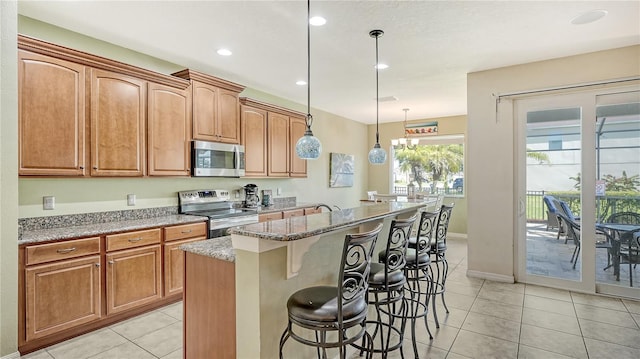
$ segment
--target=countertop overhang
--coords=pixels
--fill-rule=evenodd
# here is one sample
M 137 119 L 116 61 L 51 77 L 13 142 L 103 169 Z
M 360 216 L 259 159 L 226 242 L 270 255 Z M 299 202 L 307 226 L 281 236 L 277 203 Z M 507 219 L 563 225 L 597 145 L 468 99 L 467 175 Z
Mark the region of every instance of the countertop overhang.
M 298 240 L 348 228 L 362 224 L 373 220 L 382 219 L 389 216 L 426 206 L 427 202 L 391 202 L 369 205 L 299 217 L 295 217 L 247 225 L 233 229 L 229 232 L 233 235 L 285 242 Z

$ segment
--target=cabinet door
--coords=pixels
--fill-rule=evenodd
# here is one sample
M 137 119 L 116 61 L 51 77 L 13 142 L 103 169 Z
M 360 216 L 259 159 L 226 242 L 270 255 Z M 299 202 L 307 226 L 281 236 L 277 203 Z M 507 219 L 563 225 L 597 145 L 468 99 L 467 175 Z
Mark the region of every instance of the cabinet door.
M 266 111 L 247 106 L 242 106 L 241 121 L 242 143 L 245 149 L 245 176 L 267 176 L 267 113 Z
M 279 177 L 289 177 L 289 117 L 278 113 L 269 112 L 268 115 L 268 172 L 268 176 Z
M 63 330 L 99 319 L 101 315 L 101 290 L 100 259 L 98 255 L 79 259 L 75 259 L 29 267 L 25 268 L 26 310 L 26 341 L 46 336 Z
M 199 140 L 217 141 L 217 135 L 215 123 L 218 115 L 218 88 L 213 86 L 196 81 L 192 81 L 193 101 L 193 138 Z
M 218 101 L 219 109 L 217 119 L 217 137 L 216 141 L 227 143 L 240 144 L 240 119 L 239 100 L 237 92 L 234 92 L 222 89 L 218 89 Z
M 172 242 L 164 245 L 164 295 L 169 296 L 175 294 L 181 293 L 183 289 L 184 265 L 184 251 L 180 250 L 179 247 L 184 244 L 196 241 L 200 241 L 206 239 L 206 237 L 198 238 Z
M 290 117 L 290 149 L 289 153 L 290 159 L 290 177 L 307 177 L 307 160 L 302 159 L 297 156 L 295 148 L 297 142 L 304 134 L 306 130 L 306 124 L 304 119 L 300 118 Z
M 147 90 L 145 81 L 111 72 L 93 69 L 92 73 L 91 96 L 91 125 L 92 163 L 91 176 L 143 176 L 145 167 L 145 135 Z
M 20 50 L 18 54 L 18 78 L 19 156 L 19 175 L 83 176 L 85 172 L 85 67 L 75 63 L 35 54 Z
M 182 90 L 149 82 L 148 91 L 148 174 L 152 176 L 190 176 L 190 171 L 191 107 L 191 88 Z
M 106 255 L 107 266 L 106 275 L 106 286 L 107 314 L 109 315 L 158 300 L 162 297 L 161 245 L 155 245 L 142 248 L 118 251 Z

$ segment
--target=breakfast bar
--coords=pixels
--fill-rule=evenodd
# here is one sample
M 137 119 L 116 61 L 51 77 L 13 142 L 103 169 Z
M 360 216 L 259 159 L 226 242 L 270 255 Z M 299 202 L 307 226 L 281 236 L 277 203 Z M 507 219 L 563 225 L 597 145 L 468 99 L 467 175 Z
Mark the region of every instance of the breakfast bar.
M 346 234 L 368 230 L 382 222 L 384 226 L 378 241 L 378 247 L 383 248 L 391 219 L 398 217 L 408 217 L 427 203 L 421 202 L 390 202 L 248 225 L 233 229 L 230 236 L 182 246 L 185 251 L 184 316 L 184 352 L 186 358 L 195 358 L 215 352 L 224 353 L 222 357 L 253 358 L 274 358 L 278 356 L 278 342 L 287 322 L 286 302 L 289 296 L 298 289 L 316 285 L 335 284 L 343 241 Z M 315 356 L 315 350 L 292 343 L 285 346 L 285 357 L 297 358 Z

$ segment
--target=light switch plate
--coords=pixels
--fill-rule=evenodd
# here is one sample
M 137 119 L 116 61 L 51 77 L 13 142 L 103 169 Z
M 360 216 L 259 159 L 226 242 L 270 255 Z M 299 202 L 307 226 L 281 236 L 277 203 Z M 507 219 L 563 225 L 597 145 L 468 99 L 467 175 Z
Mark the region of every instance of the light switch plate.
M 55 197 L 53 196 L 44 196 L 43 199 L 43 209 L 46 210 L 54 210 L 55 208 Z
M 127 205 L 130 206 L 135 206 L 136 202 L 136 195 L 134 194 L 128 194 L 127 197 Z

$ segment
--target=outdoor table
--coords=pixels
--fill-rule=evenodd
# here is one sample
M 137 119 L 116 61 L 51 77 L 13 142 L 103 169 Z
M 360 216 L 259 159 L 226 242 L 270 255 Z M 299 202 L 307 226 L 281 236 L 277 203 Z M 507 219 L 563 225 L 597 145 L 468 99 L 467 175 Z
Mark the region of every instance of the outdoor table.
M 616 275 L 616 280 L 619 281 L 620 271 L 620 238 L 622 234 L 630 232 L 634 233 L 636 232 L 640 232 L 640 225 L 634 224 L 610 223 L 596 223 L 596 228 L 603 231 L 610 233 L 613 240 L 611 244 L 612 248 L 611 249 L 612 255 L 611 253 L 614 269 L 614 275 Z

